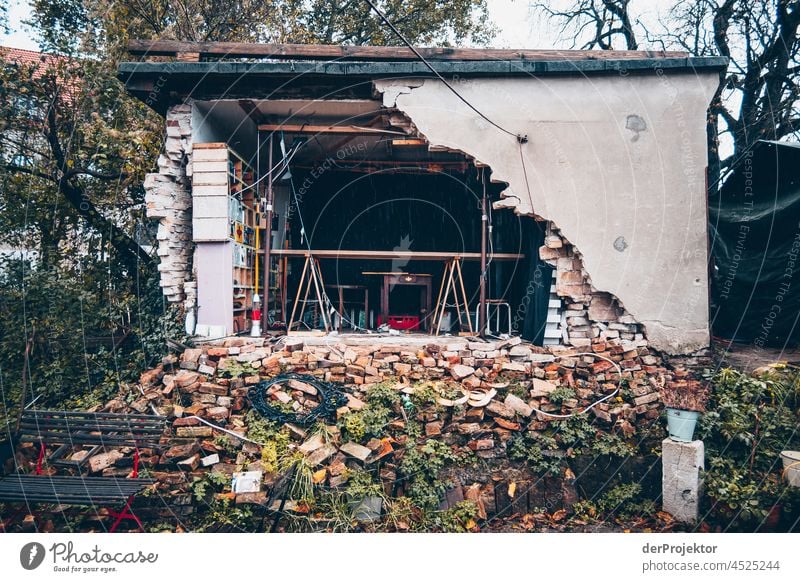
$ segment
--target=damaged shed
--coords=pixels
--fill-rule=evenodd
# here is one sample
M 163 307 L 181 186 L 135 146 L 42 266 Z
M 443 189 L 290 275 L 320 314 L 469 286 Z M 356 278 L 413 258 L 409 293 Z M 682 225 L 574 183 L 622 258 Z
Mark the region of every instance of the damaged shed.
M 708 312 L 706 165 L 706 109 L 726 59 L 690 57 L 683 53 L 422 49 L 442 79 L 402 48 L 200 44 L 161 41 L 134 43 L 132 52 L 146 59 L 122 64 L 118 73 L 130 92 L 166 118 L 167 138 L 157 171 L 146 178 L 148 215 L 157 220 L 162 287 L 168 300 L 185 304 L 189 332 L 214 337 L 271 330 L 293 333 L 306 330 L 368 332 L 393 329 L 408 333 L 518 335 L 540 344 L 559 343 L 580 348 L 605 339 L 676 353 L 688 353 L 709 345 Z

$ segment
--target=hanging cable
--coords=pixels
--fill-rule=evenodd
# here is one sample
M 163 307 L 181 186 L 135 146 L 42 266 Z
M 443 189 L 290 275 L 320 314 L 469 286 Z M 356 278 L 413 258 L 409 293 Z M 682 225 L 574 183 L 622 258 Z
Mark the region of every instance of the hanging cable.
M 515 138 L 519 144 L 521 160 L 527 188 L 529 201 L 533 209 L 533 200 L 528 181 L 524 158 L 521 145 L 528 142 L 527 135 L 511 132 L 490 119 L 473 105 L 454 88 L 422 55 L 389 20 L 375 4 L 372 0 L 366 0 L 370 7 L 381 19 L 438 79 L 459 99 L 482 118 L 490 124 L 505 133 Z
M 530 408 L 535 412 L 554 419 L 568 419 L 588 412 L 600 404 L 614 397 L 620 392 L 622 379 L 622 370 L 618 363 L 609 358 L 596 353 L 578 353 L 566 355 L 554 355 L 554 359 L 560 359 L 564 357 L 589 356 L 595 357 L 611 363 L 616 369 L 619 376 L 617 386 L 613 392 L 597 400 L 583 409 L 573 413 L 567 414 L 553 414 L 534 407 Z
M 473 105 L 456 90 L 416 49 L 371 0 L 365 0 L 379 17 L 400 39 L 435 76 L 459 99 L 482 118 L 490 124 L 501 131 L 515 138 L 520 143 L 527 143 L 527 136 L 515 133 L 508 130 L 491 120 Z
M 275 172 L 279 175 L 288 168 L 289 163 L 303 145 L 301 142 L 292 147 L 280 161 L 278 161 L 276 165 L 252 184 L 244 187 L 240 191 L 240 193 L 255 187 L 265 179 L 269 177 Z

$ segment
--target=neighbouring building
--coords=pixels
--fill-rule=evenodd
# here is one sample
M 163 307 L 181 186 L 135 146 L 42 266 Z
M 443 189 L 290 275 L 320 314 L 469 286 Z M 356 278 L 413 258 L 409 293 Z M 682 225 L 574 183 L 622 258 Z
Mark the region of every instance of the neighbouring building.
M 691 353 L 709 344 L 709 298 L 706 163 L 706 110 L 726 59 L 677 53 L 438 49 L 423 49 L 448 86 L 404 48 L 188 44 L 163 41 L 135 44 L 132 52 L 145 58 L 121 64 L 118 75 L 131 93 L 166 118 L 166 143 L 156 171 L 146 178 L 148 215 L 157 221 L 161 280 L 165 297 L 186 307 L 189 328 L 199 335 L 218 336 L 247 332 L 263 310 L 263 328 L 376 330 L 388 327 L 440 333 L 475 332 L 481 322 L 493 336 L 508 333 L 538 342 L 584 347 L 605 339 L 675 354 Z

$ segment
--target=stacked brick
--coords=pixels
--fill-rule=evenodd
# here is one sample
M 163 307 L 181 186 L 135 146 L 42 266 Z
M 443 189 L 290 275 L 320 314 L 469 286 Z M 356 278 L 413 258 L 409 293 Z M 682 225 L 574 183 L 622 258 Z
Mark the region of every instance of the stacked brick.
M 158 172 L 148 174 L 144 181 L 147 216 L 159 220 L 157 233 L 160 280 L 160 284 L 168 302 L 179 302 L 185 299 L 184 283 L 191 277 L 191 257 L 193 252 L 191 223 L 191 209 L 192 205 L 191 188 L 192 129 L 191 124 L 192 109 L 190 103 L 171 106 L 166 115 L 167 133 L 163 152 L 158 159 Z
M 342 384 L 349 403 L 337 411 L 338 420 L 366 406 L 371 385 L 382 382 L 407 395 L 421 385 L 448 386 L 451 394 L 469 394 L 468 402 L 421 408 L 408 414 L 397 407 L 381 438 L 352 443 L 332 421 L 325 438 L 290 424 L 291 447 L 307 456 L 318 485 L 337 488 L 347 482 L 349 469 L 374 469 L 383 482 L 388 496 L 402 496 L 404 484 L 398 477 L 398 460 L 413 443 L 406 430 L 411 419 L 419 423 L 425 439 L 439 439 L 456 451 L 471 452 L 486 465 L 462 468 L 446 478 L 452 486 L 442 503 L 446 506 L 471 498 L 487 516 L 533 511 L 544 506 L 551 513 L 575 500 L 574 475 L 544 477 L 532 474 L 525 464 L 508 459 L 507 446 L 514 435 L 536 436 L 555 420 L 546 414 L 573 414 L 616 389 L 619 383 L 618 365 L 628 386 L 618 396 L 592 408 L 589 419 L 597 430 L 633 435 L 642 424 L 651 424 L 660 415 L 659 389 L 666 385 L 693 381 L 689 369 L 674 369 L 647 348 L 595 338 L 587 349 L 563 348 L 544 349 L 522 343 L 518 338 L 493 342 L 453 338 L 421 346 L 375 344 L 363 347 L 349 344 L 313 345 L 310 338 L 283 338 L 273 343 L 260 338 L 232 338 L 186 350 L 179 356 L 167 356 L 158 367 L 142 373 L 138 385 L 97 409 L 112 412 L 157 412 L 170 418 L 163 451 L 142 451 L 142 462 L 158 481 L 157 511 L 165 517 L 195 512 L 199 503 L 192 495 L 192 482 L 211 471 L 231 476 L 238 470 L 263 470 L 263 491 L 230 496 L 238 503 L 263 503 L 275 478 L 264 465 L 260 445 L 230 435 L 248 436 L 248 389 L 263 379 L 284 371 L 306 373 Z M 271 387 L 271 399 L 299 412 L 317 406 L 316 389 L 299 381 Z M 131 471 L 132 449 L 106 451 L 87 463 L 91 474 L 125 476 Z M 36 447 L 21 448 L 17 463 L 35 465 Z M 571 388 L 575 396 L 555 404 L 550 394 L 563 386 Z
M 545 238 L 545 243 L 539 250 L 540 258 L 556 268 L 556 293 L 565 301 L 562 316 L 563 344 L 577 347 L 588 347 L 597 339 L 608 341 L 620 340 L 638 347 L 646 347 L 647 343 L 642 326 L 625 310 L 612 295 L 594 290 L 589 277 L 583 268 L 582 260 L 576 249 L 557 234 L 551 234 Z

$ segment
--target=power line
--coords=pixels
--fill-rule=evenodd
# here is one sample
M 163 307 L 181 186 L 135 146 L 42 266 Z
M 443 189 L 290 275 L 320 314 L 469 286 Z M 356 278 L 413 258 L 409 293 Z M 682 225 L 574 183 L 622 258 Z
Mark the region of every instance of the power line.
M 372 9 L 381 19 L 400 39 L 435 76 L 455 95 L 465 104 L 482 118 L 494 127 L 515 138 L 520 143 L 527 143 L 527 136 L 509 131 L 490 119 L 473 105 L 454 88 L 419 52 L 391 22 L 373 2 L 372 0 L 366 0 Z

